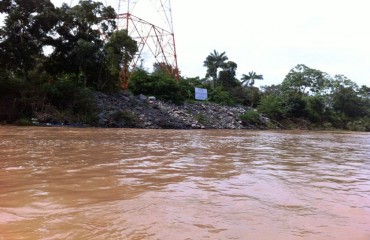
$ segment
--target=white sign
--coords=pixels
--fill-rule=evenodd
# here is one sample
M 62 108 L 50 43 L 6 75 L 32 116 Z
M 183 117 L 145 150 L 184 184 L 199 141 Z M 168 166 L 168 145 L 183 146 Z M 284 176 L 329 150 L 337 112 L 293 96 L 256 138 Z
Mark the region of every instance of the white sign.
M 207 100 L 208 96 L 207 89 L 199 88 L 195 88 L 195 99 L 198 100 Z

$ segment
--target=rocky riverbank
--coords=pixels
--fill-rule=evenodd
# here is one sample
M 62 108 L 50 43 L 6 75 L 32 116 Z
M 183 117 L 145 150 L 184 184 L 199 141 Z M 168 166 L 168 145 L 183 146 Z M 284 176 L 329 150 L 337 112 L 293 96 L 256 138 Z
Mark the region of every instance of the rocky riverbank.
M 118 128 L 125 127 L 159 129 L 258 129 L 265 128 L 261 125 L 257 126 L 240 119 L 240 116 L 248 111 L 255 111 L 249 107 L 238 106 L 230 107 L 208 102 L 200 102 L 186 103 L 180 106 L 170 103 L 158 100 L 152 97 L 148 97 L 143 95 L 135 96 L 129 93 L 119 93 L 112 95 L 108 95 L 100 92 L 94 94 L 97 107 L 99 111 L 97 123 L 97 127 L 116 127 Z M 261 117 L 261 121 L 268 121 L 268 119 Z

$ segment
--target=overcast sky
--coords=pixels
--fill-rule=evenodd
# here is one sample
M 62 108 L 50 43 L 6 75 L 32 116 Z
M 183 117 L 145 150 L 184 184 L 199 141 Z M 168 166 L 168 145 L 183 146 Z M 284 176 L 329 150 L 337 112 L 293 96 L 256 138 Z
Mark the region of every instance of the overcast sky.
M 368 0 L 252 0 L 171 0 L 179 67 L 183 76 L 192 77 L 204 77 L 206 70 L 203 66 L 203 61 L 214 49 L 220 52 L 225 52 L 229 59 L 237 63 L 238 67 L 237 71 L 238 77 L 251 71 L 263 74 L 265 81 L 260 81 L 258 85 L 280 84 L 289 70 L 298 64 L 304 64 L 328 73 L 332 76 L 336 74 L 343 74 L 360 85 L 365 84 L 370 87 L 370 19 Z M 118 0 L 102 0 L 102 2 L 118 7 Z M 135 12 L 138 17 L 145 19 L 146 13 Z M 58 6 L 63 0 L 51 0 Z M 149 2 L 152 0 L 138 0 L 138 2 Z M 69 4 L 72 0 L 65 0 Z
M 180 67 L 184 75 L 191 76 L 197 75 L 204 76 L 205 70 L 202 64 L 207 55 L 214 49 L 221 52 L 225 51 L 229 59 L 237 63 L 239 76 L 252 70 L 264 75 L 264 80 L 262 84 L 280 84 L 291 68 L 301 63 L 326 72 L 332 75 L 343 74 L 359 84 L 370 85 L 370 18 L 368 0 L 274 0 L 230 0 L 226 1 L 218 0 L 192 0 L 180 1 L 172 0 L 173 15 Z

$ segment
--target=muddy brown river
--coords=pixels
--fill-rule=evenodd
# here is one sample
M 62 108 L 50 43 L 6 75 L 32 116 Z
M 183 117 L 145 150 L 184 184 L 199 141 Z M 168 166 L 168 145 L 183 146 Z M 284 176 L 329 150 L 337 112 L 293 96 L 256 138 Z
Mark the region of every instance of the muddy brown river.
M 0 128 L 0 240 L 35 239 L 75 239 L 180 240 L 217 239 L 286 240 L 304 239 L 321 240 L 370 240 L 370 133 L 284 131 L 280 132 L 262 131 L 196 130 L 159 130 L 34 127 L 4 127 Z

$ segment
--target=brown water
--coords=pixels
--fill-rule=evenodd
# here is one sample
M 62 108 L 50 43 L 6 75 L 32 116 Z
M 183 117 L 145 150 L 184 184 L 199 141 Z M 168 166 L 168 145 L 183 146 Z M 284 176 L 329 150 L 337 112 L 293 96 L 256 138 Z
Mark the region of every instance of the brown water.
M 266 239 L 271 240 L 308 239 L 317 240 L 340 239 L 370 240 L 370 134 L 362 133 L 300 132 L 228 131 L 224 130 L 212 131 L 143 130 L 129 129 L 88 129 L 20 127 L 0 127 L 0 239 L 128 239 L 132 240 L 147 239 L 151 240 L 228 239 Z

